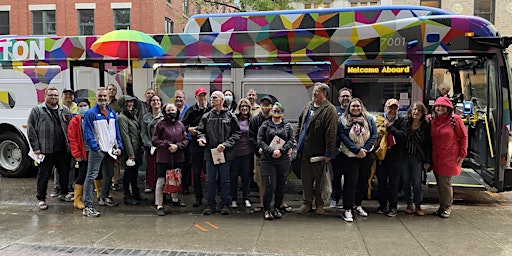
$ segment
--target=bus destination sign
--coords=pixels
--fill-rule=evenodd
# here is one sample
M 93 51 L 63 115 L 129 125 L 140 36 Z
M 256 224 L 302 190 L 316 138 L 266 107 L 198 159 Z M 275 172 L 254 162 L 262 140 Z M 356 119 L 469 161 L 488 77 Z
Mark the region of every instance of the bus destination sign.
M 410 76 L 412 73 L 412 69 L 410 65 L 405 66 L 391 65 L 347 65 L 345 68 L 345 77 L 365 77 L 388 76 Z

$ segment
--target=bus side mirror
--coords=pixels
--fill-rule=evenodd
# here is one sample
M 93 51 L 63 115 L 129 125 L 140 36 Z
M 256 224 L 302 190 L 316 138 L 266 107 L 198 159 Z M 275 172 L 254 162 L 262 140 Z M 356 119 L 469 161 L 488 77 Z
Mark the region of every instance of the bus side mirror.
M 472 114 L 473 112 L 473 102 L 467 101 L 463 103 L 463 113 L 467 115 Z

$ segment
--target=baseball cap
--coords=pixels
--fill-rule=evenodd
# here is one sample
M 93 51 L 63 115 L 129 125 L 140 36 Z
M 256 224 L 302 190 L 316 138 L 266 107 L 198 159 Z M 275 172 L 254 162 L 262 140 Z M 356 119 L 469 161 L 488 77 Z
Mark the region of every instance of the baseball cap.
M 125 100 L 128 101 L 134 101 L 138 98 L 133 96 L 128 96 L 128 98 L 127 96 Z
M 385 104 L 386 107 L 389 107 L 393 105 L 399 106 L 399 101 L 397 99 L 391 98 L 392 99 L 388 99 Z
M 73 94 L 74 94 L 74 91 L 73 90 L 69 88 L 65 88 L 62 92 L 63 94 L 69 92 Z
M 84 102 L 88 104 L 89 105 L 90 105 L 90 101 L 86 98 L 80 98 L 78 99 L 77 100 L 77 104 L 80 104 L 78 103 Z
M 265 100 L 269 101 L 269 102 L 271 106 L 274 102 L 274 100 L 271 96 L 267 95 L 263 97 L 260 101 L 261 103 Z
M 199 96 L 198 95 L 203 93 L 207 93 L 206 89 L 202 87 L 198 87 L 195 91 L 195 96 Z

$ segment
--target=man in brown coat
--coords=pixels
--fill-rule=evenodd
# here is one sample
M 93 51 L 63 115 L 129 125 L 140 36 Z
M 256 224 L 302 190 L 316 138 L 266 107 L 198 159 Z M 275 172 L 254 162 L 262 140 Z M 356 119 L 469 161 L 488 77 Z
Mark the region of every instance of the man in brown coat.
M 317 214 L 324 214 L 323 201 L 321 194 L 323 188 L 321 187 L 324 168 L 325 164 L 329 164 L 330 160 L 336 156 L 337 112 L 335 107 L 327 99 L 327 95 L 329 90 L 329 86 L 323 83 L 318 82 L 314 84 L 313 97 L 313 101 L 307 103 L 305 107 L 299 116 L 298 131 L 295 138 L 298 142 L 298 155 L 301 159 L 301 172 L 303 187 L 303 205 L 298 209 L 298 213 L 306 213 L 312 210 L 313 198 L 314 193 Z M 314 157 L 320 157 L 320 161 L 316 161 Z

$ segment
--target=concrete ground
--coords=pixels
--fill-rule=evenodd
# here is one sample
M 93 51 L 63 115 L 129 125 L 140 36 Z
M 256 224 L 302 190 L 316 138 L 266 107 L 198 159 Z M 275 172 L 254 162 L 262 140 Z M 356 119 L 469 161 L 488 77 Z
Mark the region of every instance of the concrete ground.
M 17 179 L 0 178 L 0 256 L 5 255 L 416 255 L 512 255 L 512 192 L 494 193 L 471 191 L 455 191 L 455 203 L 451 218 L 445 219 L 430 215 L 422 217 L 405 214 L 402 210 L 397 216 L 392 218 L 373 213 L 377 207 L 376 201 L 366 200 L 363 205 L 371 214 L 366 218 L 357 216 L 352 224 L 342 220 L 338 209 L 327 209 L 326 215 L 318 216 L 313 212 L 301 215 L 296 213 L 286 214 L 282 220 L 265 221 L 260 213 L 255 213 L 242 207 L 226 216 L 220 214 L 205 216 L 200 213 L 204 207 L 192 208 L 193 195 L 183 195 L 188 206 L 184 208 L 166 206 L 167 216 L 157 217 L 152 202 L 153 194 L 145 194 L 151 199 L 137 206 L 127 206 L 121 203 L 118 207 L 98 207 L 102 215 L 98 218 L 83 217 L 81 211 L 73 209 L 72 203 L 64 203 L 55 198 L 48 198 L 49 210 L 39 211 L 36 206 L 35 191 L 35 178 Z M 301 206 L 301 196 L 295 191 L 300 185 L 291 180 L 285 200 L 293 207 Z M 437 209 L 435 189 L 426 188 L 424 210 L 428 214 Z M 122 203 L 122 193 L 112 192 L 114 200 Z M 259 201 L 254 193 L 250 200 Z

